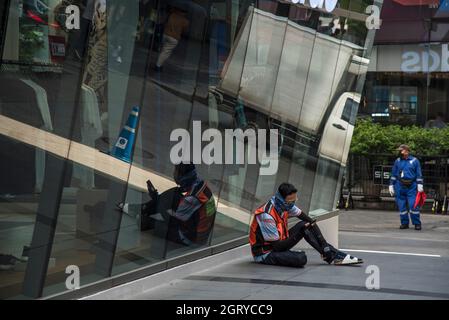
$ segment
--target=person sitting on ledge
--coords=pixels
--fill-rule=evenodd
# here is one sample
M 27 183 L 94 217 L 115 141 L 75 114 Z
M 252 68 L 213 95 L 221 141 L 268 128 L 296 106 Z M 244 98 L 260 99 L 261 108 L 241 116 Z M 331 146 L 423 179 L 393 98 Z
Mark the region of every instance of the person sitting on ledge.
M 265 204 L 255 210 L 254 218 L 251 224 L 249 238 L 253 257 L 255 261 L 263 264 L 296 267 L 303 267 L 307 262 L 306 254 L 302 251 L 296 251 L 290 250 L 303 238 L 316 250 L 320 253 L 323 260 L 329 264 L 339 265 L 362 264 L 363 260 L 345 253 L 335 248 L 326 241 L 315 221 L 295 205 L 297 198 L 297 190 L 292 184 L 286 183 L 282 183 L 279 187 L 277 193 Z M 288 230 L 288 217 L 297 217 L 301 221 Z

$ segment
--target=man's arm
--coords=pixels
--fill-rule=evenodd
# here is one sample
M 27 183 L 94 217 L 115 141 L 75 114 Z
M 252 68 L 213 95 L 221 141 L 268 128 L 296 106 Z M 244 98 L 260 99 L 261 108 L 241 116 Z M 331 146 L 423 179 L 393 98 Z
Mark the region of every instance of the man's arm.
M 397 159 L 394 164 L 393 166 L 391 175 L 389 185 L 390 183 L 390 187 L 391 186 L 395 184 L 398 178 L 399 171 L 398 164 L 398 159 Z
M 419 160 L 416 158 L 416 176 L 417 177 L 416 180 L 417 184 L 423 184 L 423 179 L 421 167 Z
M 416 158 L 415 164 L 416 168 L 416 174 L 417 190 L 418 192 L 422 192 L 424 191 L 423 184 L 423 180 L 421 168 L 419 160 Z
M 292 236 L 284 240 L 279 240 L 279 233 L 277 229 L 276 223 L 272 216 L 266 213 L 262 213 L 256 217 L 258 223 L 262 233 L 263 238 L 266 242 L 270 242 L 273 247 L 273 251 L 285 251 L 291 249 L 297 242 Z
M 391 196 L 395 196 L 395 193 L 394 186 L 398 178 L 399 170 L 398 164 L 400 160 L 399 157 L 395 162 L 393 166 L 389 183 L 389 192 Z
M 393 169 L 391 169 L 390 186 L 394 185 L 398 179 L 399 172 L 398 159 L 396 159 L 395 163 L 394 161 Z
M 200 202 L 196 197 L 192 196 L 189 196 L 182 198 L 176 211 L 176 212 L 171 211 L 170 215 L 184 222 L 191 218 L 194 213 L 201 207 L 201 203 Z
M 310 217 L 304 212 L 296 206 L 294 206 L 289 212 L 289 217 L 296 217 L 301 220 L 309 223 L 313 223 L 316 221 Z
M 278 241 L 279 239 L 279 234 L 277 228 L 276 223 L 272 216 L 266 213 L 262 213 L 258 215 L 257 214 L 256 219 L 260 228 L 262 235 L 265 241 L 270 242 Z

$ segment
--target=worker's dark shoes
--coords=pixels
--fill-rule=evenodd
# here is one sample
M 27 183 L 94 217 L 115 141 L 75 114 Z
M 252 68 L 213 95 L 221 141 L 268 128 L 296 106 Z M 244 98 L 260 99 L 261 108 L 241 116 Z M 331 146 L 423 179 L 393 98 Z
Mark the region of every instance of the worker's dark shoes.
M 363 260 L 345 253 L 341 251 L 339 251 L 333 261 L 333 264 L 336 265 L 346 265 L 359 264 L 363 263 Z
M 405 224 L 401 224 L 400 229 L 409 229 L 409 225 Z
M 420 223 L 419 225 L 415 225 L 415 230 L 421 230 L 422 229 Z

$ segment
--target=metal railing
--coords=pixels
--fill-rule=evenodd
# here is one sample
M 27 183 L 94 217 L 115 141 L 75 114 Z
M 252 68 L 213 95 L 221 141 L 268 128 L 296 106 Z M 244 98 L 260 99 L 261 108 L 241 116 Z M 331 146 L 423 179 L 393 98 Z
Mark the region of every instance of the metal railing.
M 388 191 L 389 179 L 392 167 L 394 162 L 397 157 L 391 155 L 379 154 L 365 155 L 349 154 L 343 190 L 343 194 L 348 194 L 350 190 L 352 196 L 363 196 L 363 199 L 369 201 L 376 201 L 383 197 L 391 197 Z M 420 162 L 424 181 L 424 189 L 429 199 L 434 199 L 449 196 L 448 190 L 449 180 L 449 156 L 422 156 L 416 155 Z

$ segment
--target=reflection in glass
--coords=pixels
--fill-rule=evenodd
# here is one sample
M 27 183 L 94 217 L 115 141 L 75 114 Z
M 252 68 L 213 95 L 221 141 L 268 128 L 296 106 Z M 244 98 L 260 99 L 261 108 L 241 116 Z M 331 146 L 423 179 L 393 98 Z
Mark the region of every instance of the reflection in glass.
M 317 215 L 334 210 L 337 185 L 344 169 L 374 34 L 364 29 L 363 12 L 366 1 L 342 1 L 338 15 L 297 4 L 274 1 L 197 1 L 178 0 L 122 1 L 89 0 L 82 2 L 80 30 L 64 28 L 64 11 L 69 1 L 40 1 L 45 5 L 37 7 L 27 0 L 20 12 L 17 0 L 10 3 L 0 74 L 0 172 L 4 178 L 0 183 L 0 262 L 0 298 L 34 298 L 65 292 L 65 267 L 73 264 L 80 268 L 82 286 L 117 275 L 247 236 L 252 211 L 270 197 L 281 182 L 289 181 L 298 187 L 301 207 Z M 277 130 L 277 148 L 269 143 L 269 130 L 266 136 L 266 152 L 278 156 L 278 171 L 271 175 L 262 175 L 262 163 L 247 163 L 247 152 L 255 152 L 244 138 L 244 164 L 195 164 L 195 170 L 175 174 L 170 152 L 174 144 L 169 137 L 175 129 L 185 129 L 193 136 L 193 121 L 201 121 L 202 131 L 213 128 L 222 134 L 228 129 Z M 136 135 L 131 165 L 111 156 L 122 129 Z M 126 120 L 133 107 L 140 107 L 138 128 L 126 128 Z

